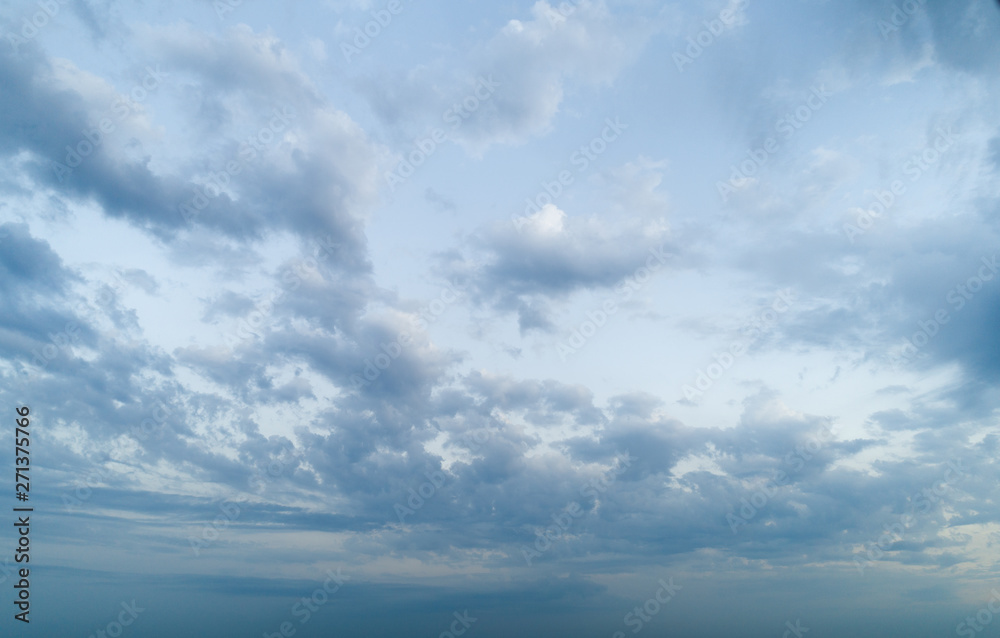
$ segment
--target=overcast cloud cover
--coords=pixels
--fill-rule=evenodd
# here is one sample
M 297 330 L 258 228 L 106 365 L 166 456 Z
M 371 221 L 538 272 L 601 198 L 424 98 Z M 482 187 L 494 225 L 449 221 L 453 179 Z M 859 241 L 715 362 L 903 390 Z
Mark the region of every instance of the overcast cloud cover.
M 13 636 L 316 636 L 835 637 L 996 635 L 1000 601 L 1000 6 L 992 0 L 682 0 L 583 0 L 491 3 L 337 0 L 307 2 L 44 0 L 0 3 L 0 401 L 9 444 L 17 406 L 32 409 L 31 624 L 15 621 L 8 601 L 1 624 Z M 0 558 L 3 600 L 14 600 L 16 534 L 8 508 Z M 4 488 L 14 490 L 13 449 L 1 452 Z

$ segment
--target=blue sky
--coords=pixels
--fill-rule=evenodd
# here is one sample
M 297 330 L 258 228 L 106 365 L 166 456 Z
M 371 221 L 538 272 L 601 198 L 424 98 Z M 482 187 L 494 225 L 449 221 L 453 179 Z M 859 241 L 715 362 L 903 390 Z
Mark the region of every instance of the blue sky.
M 0 3 L 0 406 L 30 406 L 33 416 L 32 628 L 3 616 L 12 635 L 269 636 L 793 636 L 972 636 L 995 628 L 1000 511 L 996 500 L 1000 363 L 1000 189 L 1000 6 L 985 0 L 602 1 L 473 3 L 347 0 L 269 4 L 248 0 L 126 3 L 44 0 Z M 8 534 L 0 578 L 12 587 L 14 534 Z

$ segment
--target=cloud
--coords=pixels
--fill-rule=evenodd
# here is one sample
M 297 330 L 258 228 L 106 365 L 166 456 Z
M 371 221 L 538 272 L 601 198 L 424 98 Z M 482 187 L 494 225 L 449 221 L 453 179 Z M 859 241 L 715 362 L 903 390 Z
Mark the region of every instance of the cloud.
M 995 541 L 997 321 L 1000 316 L 993 67 L 992 4 L 926 5 L 883 39 L 877 22 L 893 12 L 893 2 L 748 7 L 734 31 L 680 75 L 669 63 L 672 51 L 728 3 L 717 1 L 684 10 L 643 1 L 612 5 L 585 0 L 558 6 L 538 1 L 512 20 L 508 8 L 479 6 L 413 15 L 349 70 L 316 54 L 338 28 L 336 15 L 244 7 L 246 24 L 218 23 L 206 2 L 199 22 L 133 7 L 127 29 L 113 6 L 85 2 L 70 19 L 84 36 L 63 46 L 51 31 L 13 51 L 0 46 L 0 192 L 0 244 L 0 404 L 32 406 L 46 487 L 31 495 L 49 516 L 54 582 L 81 592 L 80 614 L 103 608 L 110 581 L 179 604 L 210 618 L 221 608 L 247 610 L 221 633 L 267 631 L 328 567 L 349 566 L 353 580 L 314 628 L 397 636 L 402 617 L 432 636 L 455 609 L 482 607 L 482 635 L 612 633 L 658 579 L 677 573 L 686 601 L 656 619 L 674 633 L 774 635 L 787 609 L 814 611 L 834 634 L 883 633 L 873 609 L 940 598 L 932 630 L 945 630 L 989 570 Z M 511 340 L 556 330 L 558 313 L 656 273 L 663 276 L 647 295 L 656 326 L 620 317 L 619 345 L 568 366 Z M 615 145 L 616 162 L 512 220 L 489 221 L 513 199 L 509 181 L 585 134 L 617 99 L 628 105 L 630 133 Z M 768 336 L 698 407 L 671 396 L 743 306 L 788 288 L 796 300 Z M 396 146 L 432 126 L 483 77 L 499 85 L 450 135 L 464 153 L 441 153 L 439 170 L 409 195 L 383 202 L 380 183 Z M 826 82 L 831 97 L 728 202 L 720 203 L 714 183 L 816 85 Z M 955 127 L 955 141 L 853 242 L 845 232 L 946 126 Z M 104 118 L 116 126 L 62 181 L 53 170 Z M 383 4 L 337 1 L 331 8 L 363 18 Z M 167 590 L 132 580 L 138 554 Z M 218 523 L 222 504 L 238 503 L 239 515 Z M 291 34 L 314 53 L 299 61 Z M 863 610 L 851 620 L 832 618 L 844 608 Z M 450 282 L 433 302 L 424 289 Z M 190 539 L 212 540 L 196 557 Z
M 460 126 L 450 131 L 450 137 L 478 155 L 493 145 L 519 145 L 550 131 L 568 92 L 583 90 L 587 87 L 609 85 L 628 64 L 632 62 L 658 27 L 647 20 L 621 12 L 614 12 L 602 1 L 583 0 L 555 6 L 541 0 L 532 5 L 529 19 L 511 19 L 484 43 L 464 53 L 469 63 L 459 70 L 444 71 L 438 62 L 416 66 L 389 76 L 387 72 L 359 81 L 377 113 L 391 125 L 419 129 L 427 125 L 440 125 L 450 106 L 460 101 L 481 78 L 489 78 L 499 85 L 492 97 L 486 101 Z
M 613 225 L 596 218 L 572 218 L 554 205 L 548 204 L 529 216 L 515 220 L 515 226 L 503 224 L 487 228 L 468 238 L 469 246 L 475 257 L 465 258 L 455 255 L 442 255 L 443 268 L 451 275 L 466 278 L 472 283 L 474 302 L 490 305 L 503 312 L 517 311 L 522 333 L 532 329 L 551 330 L 547 309 L 549 302 L 564 300 L 577 291 L 611 288 L 641 268 L 658 270 L 671 259 L 677 250 L 670 238 L 668 229 L 657 223 L 644 223 L 640 219 L 630 224 Z
M 147 48 L 160 61 L 137 73 L 139 91 L 121 95 L 102 80 L 63 61 L 51 60 L 36 51 L 17 59 L 8 56 L 7 79 L 13 94 L 30 97 L 0 104 L 7 125 L 8 155 L 28 150 L 30 174 L 40 187 L 63 190 L 81 202 L 93 197 L 109 217 L 125 219 L 169 242 L 183 232 L 204 228 L 241 241 L 261 240 L 269 232 L 288 231 L 314 241 L 330 238 L 341 247 L 334 259 L 350 270 L 366 270 L 363 230 L 364 220 L 377 195 L 376 179 L 382 154 L 347 115 L 323 103 L 292 57 L 272 37 L 254 34 L 247 26 L 235 27 L 219 38 L 198 33 L 187 27 L 144 28 Z M 135 97 L 155 93 L 151 99 L 191 99 L 218 114 L 223 135 L 208 136 L 195 146 L 212 152 L 200 162 L 166 169 L 162 135 L 151 123 L 148 107 Z M 105 120 L 120 128 L 106 134 L 97 149 L 66 160 L 76 150 L 94 149 L 84 136 Z M 18 131 L 33 130 L 44 122 L 45 136 L 24 136 Z M 121 143 L 139 143 L 139 154 Z M 69 169 L 53 173 L 53 161 Z

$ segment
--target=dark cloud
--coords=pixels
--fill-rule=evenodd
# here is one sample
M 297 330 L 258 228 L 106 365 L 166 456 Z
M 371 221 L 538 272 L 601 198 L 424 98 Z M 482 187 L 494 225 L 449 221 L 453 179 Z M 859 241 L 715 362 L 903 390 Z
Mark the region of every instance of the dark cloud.
M 621 286 L 639 287 L 634 280 L 638 277 L 642 282 L 670 267 L 678 249 L 662 230 L 652 234 L 637 224 L 624 229 L 610 227 L 595 220 L 568 218 L 564 212 L 550 205 L 532 216 L 516 220 L 514 225 L 506 224 L 486 229 L 469 238 L 469 248 L 474 257 L 464 258 L 453 253 L 439 255 L 442 269 L 451 276 L 470 280 L 473 302 L 488 305 L 502 312 L 516 312 L 522 335 L 531 330 L 552 331 L 554 327 L 550 318 L 550 301 L 565 301 L 572 293 L 588 290 L 609 290 Z
M 619 78 L 648 43 L 668 48 L 685 37 L 651 9 L 647 25 L 629 13 L 650 8 L 581 1 L 568 18 L 544 2 L 467 47 L 462 64 L 379 70 L 352 86 L 318 80 L 331 66 L 306 66 L 277 32 L 239 24 L 243 15 L 209 34 L 190 23 L 124 28 L 112 3 L 83 2 L 73 9 L 101 48 L 125 38 L 137 43 L 114 86 L 142 83 L 147 67 L 162 66 L 163 84 L 62 182 L 51 169 L 121 95 L 110 81 L 26 42 L 16 54 L 0 46 L 0 187 L 11 203 L 45 209 L 24 223 L 0 223 L 0 404 L 30 404 L 41 422 L 38 502 L 47 511 L 45 541 L 67 586 L 80 589 L 74 614 L 108 602 L 92 600 L 94 584 L 124 583 L 173 609 L 191 607 L 211 634 L 247 634 L 278 625 L 317 584 L 283 575 L 320 572 L 338 560 L 358 572 L 326 618 L 309 629 L 394 636 L 405 618 L 411 630 L 438 635 L 461 609 L 483 616 L 476 635 L 592 635 L 620 630 L 622 617 L 656 592 L 633 589 L 637 577 L 679 571 L 688 601 L 666 609 L 655 630 L 687 635 L 776 635 L 796 602 L 848 635 L 889 635 L 869 611 L 917 602 L 928 616 L 901 620 L 929 633 L 949 631 L 995 537 L 1000 274 L 990 269 L 1000 230 L 984 179 L 966 193 L 957 175 L 995 175 L 997 141 L 966 134 L 926 182 L 941 185 L 943 213 L 931 216 L 920 191 L 853 243 L 844 234 L 869 173 L 881 178 L 884 165 L 861 162 L 871 130 L 842 129 L 844 139 L 802 141 L 723 207 L 660 188 L 687 159 L 701 171 L 717 159 L 712 140 L 676 135 L 662 150 L 671 162 L 643 158 L 593 176 L 594 191 L 613 195 L 600 216 L 568 215 L 553 205 L 514 221 L 485 223 L 438 252 L 435 263 L 394 270 L 399 265 L 368 246 L 389 152 L 371 140 L 405 135 L 436 119 L 484 74 L 501 87 L 452 137 L 472 154 L 546 135 L 568 102 Z M 484 322 L 517 316 L 520 333 L 555 331 L 554 315 L 577 295 L 612 293 L 620 283 L 659 273 L 682 300 L 793 289 L 797 300 L 753 351 L 816 358 L 803 368 L 826 385 L 784 393 L 737 379 L 720 403 L 695 411 L 664 399 L 659 361 L 650 361 L 646 392 L 616 378 L 597 388 L 576 380 L 595 370 L 555 368 L 498 338 L 492 349 L 524 360 L 485 363 L 461 348 L 462 322 L 431 326 L 419 313 L 428 305 L 378 282 L 425 276 L 424 269 L 468 284 L 463 301 Z M 899 83 L 928 64 L 965 75 L 954 82 L 994 77 L 996 8 L 983 2 L 926 5 L 883 39 L 877 22 L 893 12 L 894 2 L 788 7 L 809 24 L 770 46 L 754 40 L 768 24 L 752 8 L 745 29 L 698 63 L 709 77 L 714 57 L 735 80 L 723 103 L 741 111 L 732 128 L 754 139 L 817 82 L 816 59 L 847 67 L 819 75 L 837 79 L 840 96 L 865 81 Z M 65 239 L 95 218 L 117 283 L 77 263 Z M 241 155 L 247 136 L 267 129 L 271 142 L 207 197 L 204 186 Z M 840 412 L 797 405 L 810 391 L 871 389 Z M 651 108 L 673 134 L 686 131 L 680 101 L 702 104 L 695 88 Z M 909 131 L 908 145 L 933 142 L 935 127 L 951 118 L 977 131 L 970 114 L 929 114 Z M 190 548 L 229 501 L 240 507 L 201 556 Z M 422 185 L 418 209 L 456 210 L 453 196 Z M 337 93 L 361 87 L 365 106 L 357 121 L 335 106 L 359 97 Z M 218 610 L 237 599 L 246 616 L 217 630 Z M 177 208 L 202 192 L 207 205 L 186 220 Z M 645 66 L 622 89 L 662 80 Z M 756 379 L 785 366 L 758 358 Z M 717 337 L 716 320 L 691 327 L 701 336 Z M 902 339 L 927 339 L 899 360 Z M 885 527 L 914 516 L 886 543 Z M 822 48 L 820 32 L 838 33 L 833 49 Z M 732 278 L 724 292 L 713 289 L 708 277 Z M 831 617 L 845 607 L 861 611 L 847 620 Z M 151 240 L 124 245 L 125 230 Z M 669 31 L 669 43 L 652 43 L 656 30 Z
M 129 104 L 99 79 L 77 72 L 70 84 L 45 55 L 30 46 L 19 57 L 4 47 L 3 83 L 10 88 L 0 106 L 5 126 L 1 151 L 10 156 L 25 150 L 31 154 L 30 173 L 39 186 L 65 192 L 80 201 L 95 200 L 110 218 L 123 218 L 167 241 L 186 230 L 204 228 L 241 241 L 259 240 L 271 231 L 291 231 L 312 242 L 325 241 L 337 248 L 329 258 L 354 272 L 367 270 L 361 216 L 372 199 L 377 154 L 361 130 L 342 114 L 324 105 L 290 57 L 268 39 L 240 26 L 223 38 L 211 38 L 177 26 L 147 33 L 149 50 L 157 56 L 136 71 L 132 94 L 170 100 L 180 95 L 181 87 L 223 88 L 227 106 L 259 112 L 251 128 L 222 127 L 231 137 L 216 138 L 210 147 L 221 155 L 173 174 L 150 169 L 157 147 L 141 147 L 136 157 L 121 152 L 119 141 L 148 106 Z M 305 127 L 312 133 L 300 143 L 282 150 L 268 147 L 271 139 Z M 84 136 L 108 120 L 118 129 L 102 136 L 95 151 Z M 188 117 L 190 100 L 184 100 L 178 113 Z M 208 174 L 226 189 L 204 183 Z M 227 168 L 232 161 L 239 165 L 238 175 Z M 273 96 L 282 95 L 284 103 L 275 103 Z M 244 142 L 255 137 L 256 149 Z

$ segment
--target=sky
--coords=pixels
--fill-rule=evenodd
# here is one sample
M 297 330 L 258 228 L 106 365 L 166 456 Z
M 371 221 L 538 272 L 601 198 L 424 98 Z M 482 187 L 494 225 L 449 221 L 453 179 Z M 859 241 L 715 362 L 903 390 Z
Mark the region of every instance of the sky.
M 29 566 L 30 623 L 8 602 L 0 624 L 9 636 L 293 636 L 450 637 L 924 637 L 993 635 L 1000 620 L 1000 331 L 1000 3 L 984 0 L 597 0 L 426 3 L 412 0 L 193 0 L 120 3 L 107 0 L 0 1 L 0 408 L 10 432 L 21 408 L 30 412 L 30 565 L 16 563 L 18 501 L 8 492 L 0 554 L 0 585 L 11 602 Z M 5 488 L 15 492 L 15 449 L 0 455 Z

